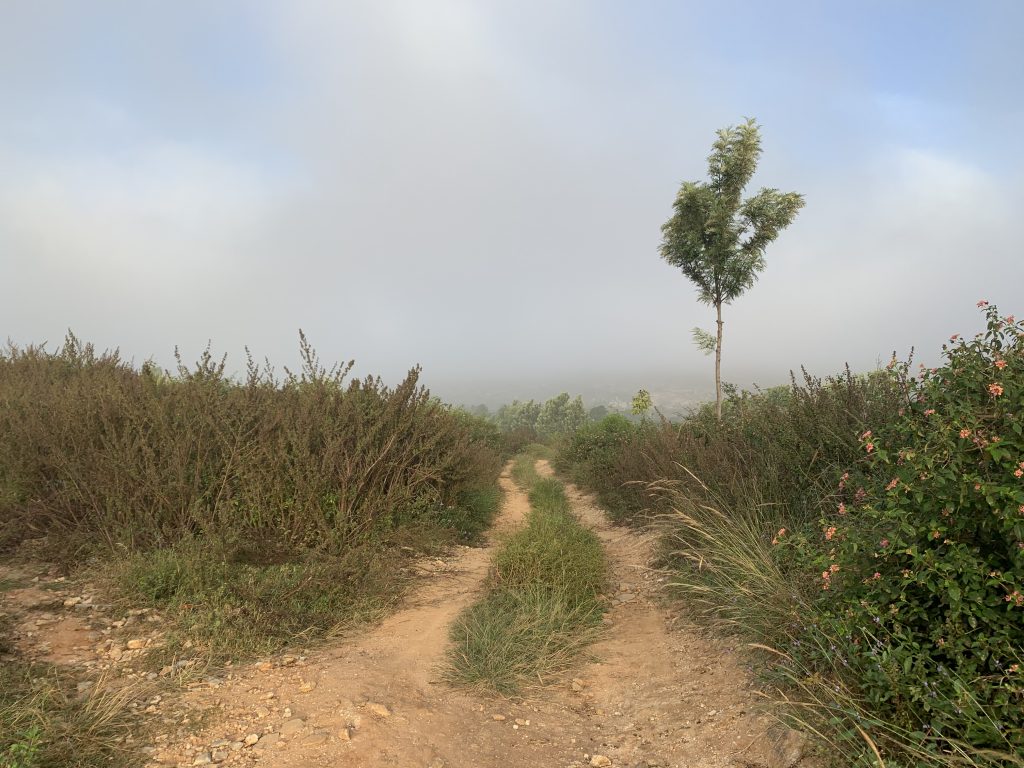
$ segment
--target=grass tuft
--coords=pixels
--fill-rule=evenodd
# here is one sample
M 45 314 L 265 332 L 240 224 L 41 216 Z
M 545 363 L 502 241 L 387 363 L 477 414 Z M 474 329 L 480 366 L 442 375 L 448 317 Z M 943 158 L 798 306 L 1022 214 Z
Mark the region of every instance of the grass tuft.
M 530 495 L 531 509 L 526 526 L 509 537 L 495 557 L 486 596 L 461 614 L 452 627 L 447 677 L 454 682 L 485 687 L 509 695 L 530 684 L 544 684 L 573 666 L 581 650 L 594 640 L 600 627 L 603 608 L 601 593 L 606 583 L 607 563 L 599 538 L 582 526 L 573 514 L 560 482 L 537 477 L 532 456 L 517 456 L 512 475 L 533 479 Z

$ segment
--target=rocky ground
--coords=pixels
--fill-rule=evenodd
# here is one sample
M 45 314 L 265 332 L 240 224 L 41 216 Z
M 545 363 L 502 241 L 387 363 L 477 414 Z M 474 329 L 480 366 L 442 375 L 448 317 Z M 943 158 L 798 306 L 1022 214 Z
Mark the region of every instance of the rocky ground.
M 97 602 L 89 590 L 46 573 L 0 569 L 1 610 L 14 616 L 20 653 L 80 670 L 82 690 L 117 679 L 144 728 L 149 768 L 211 764 L 289 768 L 324 766 L 421 766 L 425 768 L 495 768 L 513 765 L 693 768 L 787 768 L 812 765 L 798 734 L 778 732 L 762 711 L 749 675 L 729 643 L 700 632 L 667 607 L 659 597 L 663 576 L 650 568 L 653 538 L 610 525 L 591 498 L 569 485 L 568 494 L 579 517 L 599 534 L 611 559 L 614 582 L 604 635 L 570 679 L 513 700 L 455 688 L 441 681 L 441 671 L 451 620 L 480 593 L 495 540 L 518 526 L 529 509 L 525 495 L 504 475 L 505 503 L 487 547 L 457 549 L 447 559 L 423 561 L 421 585 L 400 610 L 375 627 L 304 653 L 298 651 L 210 673 L 188 657 L 153 663 L 152 651 L 161 647 L 161 616 L 146 610 L 119 611 Z M 541 461 L 537 469 L 547 475 L 551 468 Z

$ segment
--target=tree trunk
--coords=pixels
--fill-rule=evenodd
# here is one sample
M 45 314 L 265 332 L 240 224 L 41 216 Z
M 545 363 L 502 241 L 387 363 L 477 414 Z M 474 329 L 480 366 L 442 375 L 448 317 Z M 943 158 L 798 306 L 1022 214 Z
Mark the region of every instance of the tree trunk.
M 722 420 L 721 371 L 721 356 L 723 329 L 721 302 L 716 303 L 717 319 L 717 334 L 716 345 L 715 368 L 716 402 L 716 417 L 719 424 Z

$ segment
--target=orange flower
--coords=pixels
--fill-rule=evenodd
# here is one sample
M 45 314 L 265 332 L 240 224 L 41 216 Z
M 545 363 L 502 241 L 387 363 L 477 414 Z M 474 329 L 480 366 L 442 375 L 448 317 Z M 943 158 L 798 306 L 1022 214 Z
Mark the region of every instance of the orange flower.
M 836 533 L 836 529 L 833 525 L 829 527 L 824 530 L 826 540 L 831 540 Z
M 1001 359 L 997 359 L 994 364 L 1000 371 L 1005 368 L 1007 364 L 1005 360 Z
M 999 396 L 1003 394 L 1004 390 L 1000 384 L 996 383 L 991 383 L 988 387 L 988 391 L 994 396 Z
M 971 430 L 967 428 L 962 428 L 959 433 L 960 438 L 968 438 L 971 434 Z
M 870 442 L 866 443 L 865 448 L 866 452 L 871 453 L 874 449 L 874 444 Z
M 898 484 L 898 478 L 893 478 L 888 484 L 886 487 L 886 490 L 893 490 Z

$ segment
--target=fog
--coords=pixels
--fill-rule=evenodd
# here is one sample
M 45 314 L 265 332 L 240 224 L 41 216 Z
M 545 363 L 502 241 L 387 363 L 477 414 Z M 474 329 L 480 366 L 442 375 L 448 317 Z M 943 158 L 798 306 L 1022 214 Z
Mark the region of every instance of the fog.
M 358 371 L 396 380 L 415 363 L 424 366 L 423 381 L 442 397 L 469 404 L 581 391 L 590 403 L 615 401 L 645 386 L 672 406 L 706 397 L 713 387 L 711 363 L 689 341 L 693 326 L 711 327 L 714 310 L 698 303 L 692 285 L 657 256 L 661 229 L 681 180 L 702 180 L 715 130 L 753 115 L 762 125 L 764 156 L 750 192 L 765 185 L 804 193 L 807 207 L 767 252 L 767 267 L 756 286 L 725 310 L 724 378 L 742 385 L 783 383 L 800 364 L 819 374 L 871 368 L 895 351 L 933 360 L 947 335 L 979 330 L 978 298 L 1024 315 L 1024 265 L 1015 242 L 1024 194 L 1024 152 L 1019 141 L 1024 51 L 1017 43 L 1024 7 L 1016 3 L 776 3 L 765 3 L 386 1 L 358 3 L 50 2 L 6 4 L 0 37 L 0 338 L 58 346 L 66 331 L 135 359 L 172 364 L 175 345 L 191 360 L 209 343 L 240 367 L 244 346 L 280 365 L 294 365 L 300 327 L 326 360 L 356 359 Z

